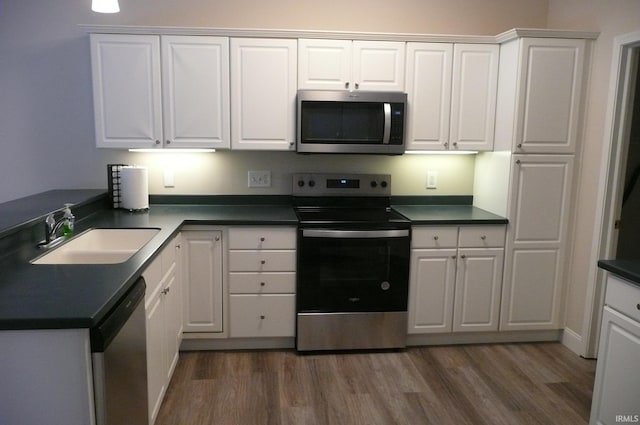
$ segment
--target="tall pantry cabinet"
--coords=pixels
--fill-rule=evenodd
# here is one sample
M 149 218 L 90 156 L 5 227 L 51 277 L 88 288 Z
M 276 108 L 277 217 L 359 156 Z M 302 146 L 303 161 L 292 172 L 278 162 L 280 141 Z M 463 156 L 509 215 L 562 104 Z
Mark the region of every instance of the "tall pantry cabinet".
M 501 45 L 494 152 L 480 153 L 477 158 L 474 202 L 476 206 L 507 217 L 509 221 L 506 239 L 504 278 L 501 305 L 500 330 L 553 330 L 562 328 L 562 300 L 568 249 L 568 233 L 576 147 L 579 130 L 584 71 L 588 44 L 587 40 L 576 38 L 542 38 L 519 36 L 515 37 Z

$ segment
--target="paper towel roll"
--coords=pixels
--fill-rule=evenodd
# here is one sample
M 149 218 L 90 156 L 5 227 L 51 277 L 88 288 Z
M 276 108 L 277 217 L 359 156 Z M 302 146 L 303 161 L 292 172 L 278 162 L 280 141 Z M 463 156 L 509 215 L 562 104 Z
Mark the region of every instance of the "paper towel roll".
M 120 170 L 121 190 L 121 208 L 132 210 L 143 210 L 148 209 L 149 205 L 148 197 L 148 171 L 146 167 L 136 166 L 125 166 Z

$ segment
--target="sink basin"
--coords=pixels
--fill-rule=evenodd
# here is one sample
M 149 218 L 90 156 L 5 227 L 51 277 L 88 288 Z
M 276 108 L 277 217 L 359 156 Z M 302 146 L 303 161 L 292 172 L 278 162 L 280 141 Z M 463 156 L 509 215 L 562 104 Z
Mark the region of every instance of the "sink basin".
M 153 238 L 161 230 L 156 228 L 136 228 L 132 229 L 96 228 L 82 233 L 72 238 L 67 242 L 55 248 L 32 261 L 33 264 L 113 264 L 125 262 Z

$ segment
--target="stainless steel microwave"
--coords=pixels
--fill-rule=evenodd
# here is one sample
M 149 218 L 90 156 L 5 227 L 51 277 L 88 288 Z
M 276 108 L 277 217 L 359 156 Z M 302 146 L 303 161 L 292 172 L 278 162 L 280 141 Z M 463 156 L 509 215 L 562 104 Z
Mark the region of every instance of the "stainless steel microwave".
M 339 153 L 384 154 L 392 155 L 403 154 L 405 150 L 405 123 L 407 94 L 400 92 L 341 91 L 308 90 L 299 90 L 297 94 L 297 153 Z

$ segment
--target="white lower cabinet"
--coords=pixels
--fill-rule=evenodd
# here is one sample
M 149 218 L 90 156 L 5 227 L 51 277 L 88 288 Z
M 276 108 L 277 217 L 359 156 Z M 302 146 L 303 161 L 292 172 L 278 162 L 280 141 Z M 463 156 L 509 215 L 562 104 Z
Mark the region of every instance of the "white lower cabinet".
M 223 243 L 221 230 L 183 230 L 182 234 L 184 247 L 183 251 L 184 269 L 183 277 L 185 286 L 184 321 L 184 332 L 196 332 L 219 333 L 223 332 Z
M 147 286 L 145 298 L 147 344 L 147 365 L 149 409 L 149 423 L 154 424 L 165 393 L 178 360 L 179 350 L 182 337 L 182 298 L 181 263 L 180 259 L 181 239 L 179 234 L 163 250 L 147 268 L 143 273 Z
M 640 419 L 640 374 L 637 369 L 640 362 L 640 287 L 610 274 L 607 282 L 606 297 L 602 320 L 597 364 L 592 403 L 590 425 L 611 425 L 619 423 L 638 423 Z
M 417 226 L 413 228 L 409 301 L 409 316 L 408 333 L 413 334 L 483 331 L 494 331 L 498 329 L 498 321 L 504 252 L 505 225 L 486 225 L 482 226 Z
M 262 226 L 258 227 L 230 227 L 229 232 L 229 337 L 234 338 L 257 337 L 293 337 L 295 333 L 295 301 L 296 229 L 291 227 L 281 227 Z

